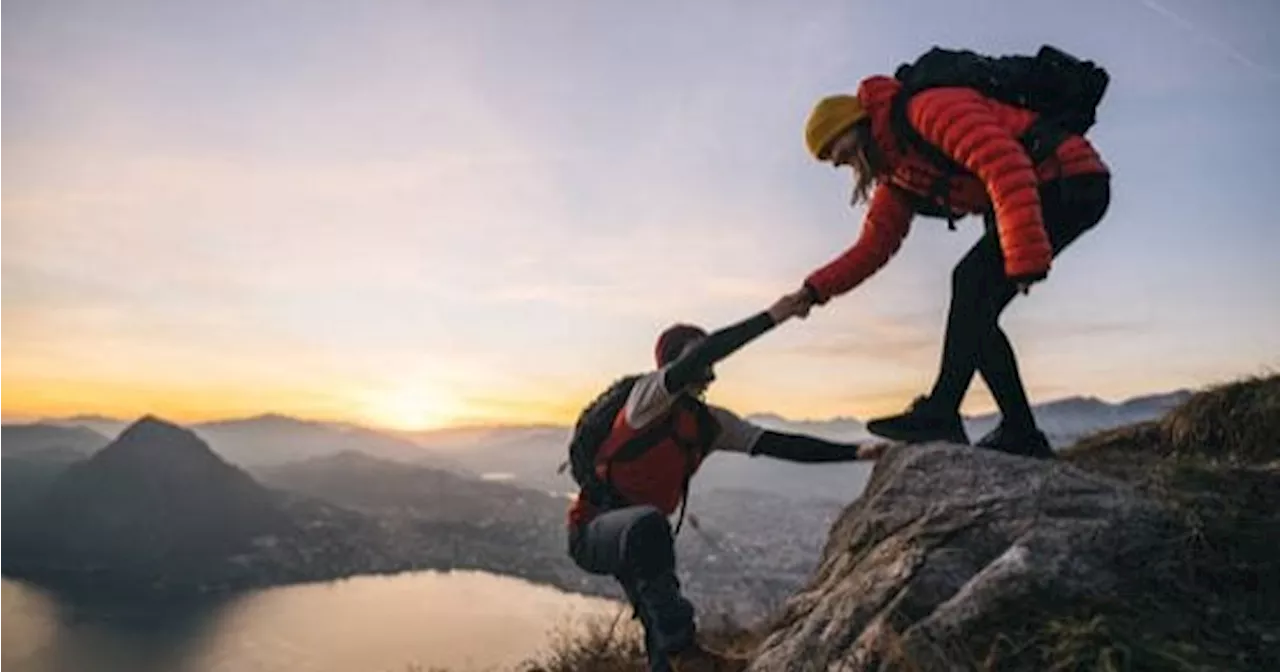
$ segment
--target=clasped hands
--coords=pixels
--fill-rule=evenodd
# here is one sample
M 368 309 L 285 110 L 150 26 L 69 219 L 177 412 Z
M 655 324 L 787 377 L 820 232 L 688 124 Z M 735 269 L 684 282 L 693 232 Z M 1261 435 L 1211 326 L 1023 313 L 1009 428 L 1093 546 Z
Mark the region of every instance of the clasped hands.
M 804 286 L 795 291 L 784 295 L 775 301 L 767 310 L 776 325 L 794 317 L 806 318 L 813 304 L 808 291 Z

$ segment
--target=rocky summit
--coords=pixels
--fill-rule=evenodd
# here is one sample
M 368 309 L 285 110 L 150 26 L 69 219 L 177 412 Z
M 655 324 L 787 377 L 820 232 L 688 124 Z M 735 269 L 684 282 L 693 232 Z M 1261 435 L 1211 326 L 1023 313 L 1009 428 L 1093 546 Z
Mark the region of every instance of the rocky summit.
M 877 669 L 883 661 L 902 655 L 928 668 L 943 668 L 987 632 L 990 639 L 1025 617 L 1033 604 L 1105 599 L 1141 579 L 1145 561 L 1169 562 L 1166 535 L 1175 521 L 1130 486 L 1059 462 L 1044 462 L 950 445 L 893 448 L 883 457 L 865 494 L 847 510 L 833 529 L 814 580 L 790 601 L 773 635 L 765 644 L 754 670 L 794 670 L 793 661 L 805 660 L 815 668 Z
M 1043 461 L 955 445 L 896 446 L 883 455 L 864 494 L 847 508 L 833 526 L 818 567 L 808 584 L 788 601 L 755 648 L 751 670 L 757 672 L 819 670 L 1043 670 L 1047 669 L 1280 670 L 1280 565 L 1274 546 L 1280 527 L 1280 377 L 1231 384 L 1196 395 L 1161 420 L 1110 432 L 1085 441 L 1054 460 Z

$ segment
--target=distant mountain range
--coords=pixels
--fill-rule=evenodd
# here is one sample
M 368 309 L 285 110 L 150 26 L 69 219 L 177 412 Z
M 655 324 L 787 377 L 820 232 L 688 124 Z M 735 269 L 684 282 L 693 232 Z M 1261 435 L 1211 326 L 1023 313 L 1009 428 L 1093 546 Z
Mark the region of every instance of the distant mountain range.
M 1034 406 L 1033 411 L 1040 427 L 1047 435 L 1055 447 L 1065 447 L 1088 435 L 1104 430 L 1158 418 L 1190 398 L 1194 393 L 1189 390 L 1179 390 L 1173 392 L 1135 397 L 1119 403 L 1112 403 L 1093 397 L 1071 397 Z M 974 441 L 997 425 L 1000 417 L 996 414 L 988 414 L 967 419 L 966 425 Z
M 226 461 L 245 468 L 267 467 L 356 451 L 371 456 L 451 471 L 466 476 L 508 480 L 551 493 L 563 493 L 576 489 L 570 477 L 555 471 L 564 458 L 570 428 L 552 425 L 462 428 L 420 432 L 379 431 L 351 424 L 301 420 L 279 415 L 264 415 L 250 418 L 195 424 L 190 429 Z M 712 458 L 694 482 L 694 493 L 723 488 L 743 488 L 792 497 L 847 499 L 851 491 L 860 491 L 869 470 L 866 464 L 828 465 L 819 469 L 767 459 L 742 459 L 734 455 Z M 1033 408 L 1039 423 L 1056 446 L 1069 445 L 1085 435 L 1127 424 L 1156 418 L 1189 397 L 1191 392 L 1182 390 L 1112 403 L 1090 397 L 1074 397 L 1041 404 Z M 125 421 L 95 415 L 54 419 L 31 425 L 5 425 L 3 438 L 7 503 L 10 457 L 39 462 L 42 455 L 64 462 L 88 454 L 119 432 Z M 859 419 L 845 417 L 825 420 L 793 420 L 763 413 L 748 418 L 769 429 L 813 435 L 837 441 L 862 441 L 872 439 Z M 989 414 L 965 419 L 973 441 L 995 426 L 999 416 Z
M 1173 392 L 1136 397 L 1115 404 L 1093 397 L 1071 397 L 1035 405 L 1033 411 L 1039 425 L 1056 447 L 1065 447 L 1090 434 L 1125 425 L 1157 418 L 1191 397 L 1193 393 L 1187 389 Z M 838 418 L 827 420 L 789 420 L 770 413 L 748 416 L 748 419 L 769 429 L 813 435 L 840 441 L 860 441 L 874 438 L 865 430 L 865 424 L 854 418 Z M 976 441 L 999 423 L 1000 417 L 998 412 L 965 417 L 965 425 L 972 441 Z
M 276 414 L 266 414 L 249 418 L 192 424 L 188 427 L 225 460 L 244 467 L 278 464 L 352 451 L 392 460 L 429 463 L 435 467 L 458 470 L 463 468 L 424 451 L 415 442 L 396 434 L 345 423 L 304 420 Z M 89 452 L 103 446 L 131 423 L 127 421 L 99 416 L 75 416 L 67 418 L 54 418 L 31 424 L 4 424 L 4 456 L 9 457 L 59 443 L 79 449 L 96 444 Z
M 91 418 L 91 428 L 69 422 L 3 426 L 3 572 L 71 591 L 112 592 L 125 596 L 220 591 L 359 574 L 419 569 L 469 568 L 500 572 L 583 592 L 610 594 L 610 583 L 575 569 L 564 553 L 565 496 L 576 489 L 569 475 L 557 473 L 570 429 L 553 426 L 475 428 L 396 434 L 340 423 L 312 422 L 270 415 L 185 428 L 148 416 L 112 434 L 109 419 Z M 825 528 L 842 507 L 861 493 L 872 468 L 868 462 L 818 466 L 719 454 L 708 461 L 691 486 L 689 531 L 679 541 L 685 566 L 695 571 L 688 588 L 699 599 L 718 600 L 745 595 L 784 596 L 808 575 Z M 1189 396 L 1178 391 L 1114 404 L 1091 398 L 1065 399 L 1035 408 L 1041 426 L 1060 443 L 1115 426 L 1154 419 Z M 759 414 L 750 420 L 771 429 L 855 442 L 868 437 L 860 420 L 797 421 Z M 974 439 L 998 420 L 993 415 L 967 419 Z
M 39 495 L 70 465 L 85 459 L 109 443 L 109 438 L 95 431 L 81 426 L 64 427 L 49 425 L 34 424 L 30 425 L 4 425 L 0 437 L 3 452 L 2 467 L 0 471 L 0 496 L 5 514 L 20 511 Z M 6 525 L 3 535 L 6 544 L 11 537 L 12 528 Z
M 563 520 L 566 502 L 541 492 L 459 476 L 449 472 L 348 452 L 265 469 L 262 482 L 220 458 L 194 431 L 147 416 L 124 429 L 115 439 L 89 457 L 68 463 L 44 460 L 45 478 L 30 486 L 21 506 L 4 505 L 4 573 L 86 596 L 144 599 L 215 592 L 357 574 L 460 567 L 501 572 L 577 590 L 601 591 L 608 582 L 581 576 L 564 553 Z M 79 430 L 55 427 L 48 431 L 21 430 L 13 436 L 59 438 L 55 430 L 81 437 Z M 12 465 L 31 467 L 21 449 L 18 456 L 4 458 L 6 480 Z M 62 455 L 62 441 L 54 441 L 52 454 Z M 30 468 L 16 470 L 15 475 L 31 475 Z
M 412 569 L 476 569 L 513 575 L 575 591 L 621 597 L 612 581 L 579 570 L 566 555 L 566 498 L 531 489 L 350 451 L 246 471 L 223 460 L 194 431 L 148 416 L 125 428 L 116 438 L 90 456 L 68 462 L 30 460 L 17 445 L 17 456 L 4 458 L 6 479 L 13 465 L 43 465 L 46 476 L 19 507 L 4 506 L 3 573 L 91 599 L 138 601 L 216 593 L 279 584 Z M 847 500 L 802 502 L 746 489 L 699 492 L 680 543 L 689 596 L 744 614 L 772 603 L 796 588 L 811 571 L 824 531 Z M 78 428 L 47 427 L 10 434 L 44 441 L 49 456 L 66 456 L 70 437 L 89 438 Z
M 455 469 L 460 467 L 425 452 L 412 441 L 392 433 L 383 432 L 352 424 L 301 420 L 281 415 L 270 414 L 245 419 L 193 424 L 192 430 L 208 442 L 211 448 L 226 460 L 246 467 L 288 463 L 306 459 L 355 451 L 390 460 L 424 463 L 440 468 Z
M 0 442 L 3 446 L 3 457 L 8 458 L 35 458 L 71 461 L 87 457 L 110 442 L 109 436 L 88 427 L 79 425 L 50 424 L 5 424 L 0 435 Z

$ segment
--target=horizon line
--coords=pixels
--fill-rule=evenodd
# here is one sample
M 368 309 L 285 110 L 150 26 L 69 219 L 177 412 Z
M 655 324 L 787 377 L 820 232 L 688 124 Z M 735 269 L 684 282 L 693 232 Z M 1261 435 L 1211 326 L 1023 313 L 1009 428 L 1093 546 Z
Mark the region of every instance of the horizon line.
M 423 434 L 510 429 L 558 429 L 571 427 L 572 423 L 562 423 L 550 421 L 533 422 L 499 421 L 488 423 L 467 423 L 410 429 L 381 426 L 375 423 L 361 423 L 344 420 L 307 417 L 272 411 L 264 411 L 259 413 L 186 421 L 174 420 L 153 412 L 143 412 L 128 418 L 89 413 L 47 416 L 7 416 L 0 412 L 0 423 L 6 426 L 68 424 L 85 426 L 82 422 L 109 422 L 130 425 L 150 416 L 185 427 L 243 422 L 267 419 L 281 419 L 306 424 L 319 424 L 333 426 L 343 426 L 394 434 Z M 1031 404 L 1035 408 L 1072 400 L 1093 400 L 1110 405 L 1120 405 L 1140 399 L 1196 392 L 1196 388 L 1185 386 L 1169 390 L 1112 399 L 1097 395 L 1079 394 L 1058 397 Z M 768 417 L 791 423 L 820 423 L 844 421 L 865 422 L 862 418 L 852 415 L 838 415 L 823 417 L 790 417 L 770 410 L 745 414 L 747 418 Z M 988 415 L 999 410 L 994 409 L 977 413 L 963 414 L 963 417 L 973 418 Z

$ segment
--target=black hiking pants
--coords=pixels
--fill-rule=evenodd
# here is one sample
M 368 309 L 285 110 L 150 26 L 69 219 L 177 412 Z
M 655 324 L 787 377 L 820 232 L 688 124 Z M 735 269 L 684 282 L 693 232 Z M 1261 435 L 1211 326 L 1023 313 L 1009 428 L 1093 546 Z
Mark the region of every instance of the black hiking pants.
M 613 576 L 620 582 L 644 628 L 646 650 L 650 672 L 669 672 L 668 655 L 684 649 L 695 640 L 694 608 L 681 593 L 676 571 L 672 530 L 666 516 L 653 506 L 632 506 L 601 513 L 587 523 L 569 528 L 569 553 L 577 565 L 590 573 Z
M 952 278 L 952 295 L 939 374 L 930 397 L 939 409 L 958 409 L 975 372 L 980 372 L 1000 409 L 1004 421 L 1013 427 L 1032 429 L 1035 424 L 1010 341 L 998 324 L 1001 313 L 1017 293 L 1017 286 L 1005 276 L 1003 258 L 993 220 L 988 216 L 985 234 L 956 266 Z M 1044 221 L 1054 257 L 1101 220 L 1110 202 L 1110 176 L 1103 174 L 1089 174 L 1058 179 L 1041 185 L 1039 191 Z

